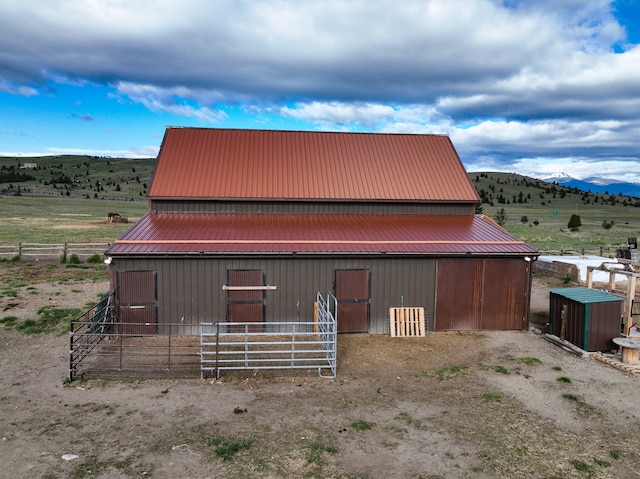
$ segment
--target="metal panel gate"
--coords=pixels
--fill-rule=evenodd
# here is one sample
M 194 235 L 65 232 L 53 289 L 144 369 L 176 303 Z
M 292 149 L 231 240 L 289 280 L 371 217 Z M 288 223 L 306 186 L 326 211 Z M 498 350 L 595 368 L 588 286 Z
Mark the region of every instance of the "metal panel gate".
M 226 370 L 295 369 L 316 369 L 321 377 L 335 377 L 337 361 L 337 326 L 336 317 L 337 301 L 334 295 L 329 292 L 326 298 L 317 292 L 317 315 L 314 322 L 263 322 L 256 324 L 256 321 L 236 322 L 202 323 L 200 327 L 201 378 L 205 378 L 212 373 L 218 378 L 221 371 Z M 269 329 L 277 329 L 277 332 L 269 332 Z

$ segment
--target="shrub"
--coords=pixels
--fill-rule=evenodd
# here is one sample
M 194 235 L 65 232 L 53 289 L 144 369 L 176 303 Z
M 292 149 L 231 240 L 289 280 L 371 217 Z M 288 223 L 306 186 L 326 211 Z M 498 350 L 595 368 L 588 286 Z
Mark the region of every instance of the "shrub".
M 86 261 L 87 263 L 94 264 L 98 264 L 102 262 L 102 256 L 96 253 L 87 258 Z
M 76 253 L 69 255 L 68 260 L 70 264 L 78 264 L 81 262 L 80 259 Z

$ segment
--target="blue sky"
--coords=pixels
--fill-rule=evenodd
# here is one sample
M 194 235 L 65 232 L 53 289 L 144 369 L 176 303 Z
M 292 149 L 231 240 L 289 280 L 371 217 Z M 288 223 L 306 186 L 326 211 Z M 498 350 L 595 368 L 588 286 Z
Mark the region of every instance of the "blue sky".
M 182 0 L 129 1 L 125 0 L 7 0 L 0 3 L 0 155 L 81 154 L 136 157 L 156 155 L 166 126 L 353 131 L 404 133 L 440 133 L 450 135 L 468 171 L 507 171 L 541 177 L 565 173 L 580 179 L 596 175 L 640 183 L 640 0 L 402 0 L 303 1 L 287 0 Z

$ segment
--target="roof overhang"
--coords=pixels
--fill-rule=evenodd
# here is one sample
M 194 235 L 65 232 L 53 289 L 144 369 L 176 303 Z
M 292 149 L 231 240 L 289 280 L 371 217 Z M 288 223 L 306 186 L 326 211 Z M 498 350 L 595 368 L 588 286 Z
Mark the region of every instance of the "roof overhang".
M 202 256 L 213 257 L 238 255 L 277 256 L 322 256 L 326 255 L 403 256 L 452 256 L 469 255 L 492 256 L 538 256 L 538 251 L 514 237 L 483 215 L 369 215 L 229 213 L 212 214 L 202 213 L 148 213 L 108 249 L 106 255 L 113 257 L 127 257 L 154 256 L 167 257 Z

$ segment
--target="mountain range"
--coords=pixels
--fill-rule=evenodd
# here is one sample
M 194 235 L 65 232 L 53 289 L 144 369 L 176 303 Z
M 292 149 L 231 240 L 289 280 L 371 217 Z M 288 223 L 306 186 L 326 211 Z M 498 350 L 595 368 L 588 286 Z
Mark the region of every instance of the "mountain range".
M 572 177 L 564 173 L 539 179 L 548 182 L 557 183 L 563 186 L 577 188 L 586 192 L 591 192 L 601 194 L 608 194 L 630 196 L 640 198 L 640 183 L 623 182 L 618 180 L 610 179 L 599 177 L 590 177 L 580 180 Z

